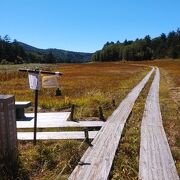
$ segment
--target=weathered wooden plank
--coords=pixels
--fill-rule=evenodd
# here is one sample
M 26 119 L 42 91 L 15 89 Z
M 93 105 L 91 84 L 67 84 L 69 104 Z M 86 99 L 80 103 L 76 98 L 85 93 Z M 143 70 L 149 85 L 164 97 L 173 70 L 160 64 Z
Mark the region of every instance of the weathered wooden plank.
M 30 101 L 15 101 L 15 104 L 16 108 L 27 108 L 31 106 L 32 104 L 32 102 Z
M 37 140 L 57 140 L 74 139 L 85 139 L 85 135 L 83 131 L 70 131 L 65 132 L 37 132 Z M 17 134 L 18 140 L 33 140 L 34 136 L 33 138 L 33 132 L 18 132 Z M 97 135 L 98 131 L 91 131 L 87 132 L 89 133 L 89 138 L 92 139 Z
M 83 165 L 77 165 L 73 172 L 72 173 L 69 178 L 71 180 L 90 180 L 99 179 L 103 180 L 108 178 L 109 174 L 115 154 L 116 150 L 117 150 L 120 139 L 124 125 L 133 107 L 134 103 L 142 89 L 145 85 L 149 79 L 151 75 L 154 70 L 154 67 L 139 84 L 134 88 L 132 90 L 108 119 L 100 130 L 95 138 L 92 142 L 93 147 L 89 147 L 83 156 L 80 161 L 85 164 Z
M 159 102 L 159 87 L 160 75 L 158 67 L 156 70 L 156 74 L 154 79 L 147 97 L 141 128 L 141 139 L 140 152 L 139 175 L 139 179 L 142 180 L 147 180 L 145 179 L 152 180 L 156 179 L 161 180 L 177 180 L 179 179 L 175 166 L 171 153 L 167 139 L 164 131 L 160 109 Z
M 46 128 L 63 127 L 103 127 L 101 126 L 105 123 L 101 121 L 77 121 L 79 122 L 71 121 L 67 121 L 68 117 L 70 116 L 70 112 L 57 112 L 59 113 L 54 112 L 52 113 L 38 113 L 37 118 L 38 118 L 37 123 L 37 128 Z M 33 128 L 34 126 L 34 117 L 33 119 L 34 114 L 30 113 L 26 113 L 27 121 L 17 121 L 17 128 Z M 27 120 L 30 119 L 29 121 Z

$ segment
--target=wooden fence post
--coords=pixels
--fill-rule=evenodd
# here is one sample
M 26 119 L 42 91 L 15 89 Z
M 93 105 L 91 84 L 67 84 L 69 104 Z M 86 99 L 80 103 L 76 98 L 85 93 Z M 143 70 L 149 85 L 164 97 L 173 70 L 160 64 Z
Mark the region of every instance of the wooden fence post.
M 103 116 L 103 111 L 101 106 L 99 106 L 99 119 L 103 121 L 105 121 L 104 114 Z
M 85 141 L 89 146 L 93 146 L 92 145 L 90 141 L 89 136 L 88 128 L 84 128 L 85 137 Z
M 112 106 L 115 107 L 116 106 L 115 99 L 112 99 Z
M 89 137 L 88 128 L 84 128 L 85 138 L 85 140 L 88 144 L 90 142 Z
M 11 95 L 0 95 L 0 164 L 4 165 L 8 167 L 12 167 L 16 166 L 17 162 L 17 135 L 16 126 L 15 107 L 15 97 Z
M 72 104 L 71 109 L 70 120 L 73 121 L 74 121 L 74 112 L 75 106 L 76 105 Z

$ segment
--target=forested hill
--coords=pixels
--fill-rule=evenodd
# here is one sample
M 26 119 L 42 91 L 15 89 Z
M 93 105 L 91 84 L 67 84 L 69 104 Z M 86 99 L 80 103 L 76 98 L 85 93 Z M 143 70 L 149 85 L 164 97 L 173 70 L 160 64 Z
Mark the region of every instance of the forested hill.
M 27 52 L 41 54 L 47 54 L 52 53 L 57 62 L 87 62 L 91 60 L 92 53 L 76 52 L 70 51 L 59 49 L 52 48 L 48 49 L 40 49 L 29 45 L 21 42 L 18 42 L 19 45 Z
M 62 50 L 60 49 L 40 49 L 21 42 L 19 42 L 15 40 L 12 42 L 7 34 L 4 38 L 0 36 L 0 62 L 1 64 L 5 64 L 12 63 L 10 64 L 27 63 L 62 63 L 60 62 L 67 63 L 77 63 L 75 62 L 82 63 L 87 62 L 91 60 L 92 53 L 75 52 Z
M 142 39 L 137 39 L 134 41 L 130 41 L 126 40 L 122 42 L 117 41 L 116 43 L 112 42 L 107 42 L 101 50 L 95 52 L 92 57 L 92 61 L 106 61 L 127 60 L 148 60 L 166 58 L 174 58 L 172 59 L 180 58 L 180 30 L 178 27 L 177 31 L 172 31 L 167 34 L 169 35 L 167 35 L 163 33 L 158 37 L 152 39 L 149 35 L 146 36 Z
M 155 38 L 152 38 L 148 35 L 141 39 L 137 39 L 133 41 L 127 40 L 123 42 L 118 41 L 116 42 L 108 42 L 103 46 L 102 50 L 97 51 L 93 54 L 89 53 L 77 52 L 67 51 L 59 49 L 40 49 L 21 42 L 15 40 L 12 42 L 8 36 L 2 37 L 0 35 L 0 63 L 5 64 L 12 63 L 10 64 L 23 63 L 59 63 L 63 62 L 67 63 L 71 62 L 72 63 L 82 63 L 90 61 L 105 61 L 128 60 L 147 60 L 167 58 L 174 58 L 172 59 L 180 58 L 180 30 L 178 27 L 177 31 L 170 31 L 167 35 L 163 33 L 159 36 Z

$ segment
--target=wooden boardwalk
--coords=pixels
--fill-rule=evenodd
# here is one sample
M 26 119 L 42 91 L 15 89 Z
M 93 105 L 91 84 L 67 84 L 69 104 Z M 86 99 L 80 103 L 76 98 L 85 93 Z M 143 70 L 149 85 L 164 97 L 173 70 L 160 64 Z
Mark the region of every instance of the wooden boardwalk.
M 68 117 L 70 116 L 70 112 L 55 112 L 51 113 L 38 113 L 37 118 L 38 116 L 37 123 L 37 128 L 64 128 L 70 127 L 87 128 L 101 128 L 105 122 L 101 121 L 77 121 L 79 122 L 71 121 L 67 121 Z M 37 140 L 55 140 L 74 139 L 85 139 L 85 135 L 84 131 L 68 131 L 64 132 L 37 132 Z M 32 113 L 25 113 L 26 117 L 24 121 L 18 121 L 16 122 L 17 130 L 21 129 L 21 131 L 25 129 L 29 129 L 34 127 L 34 114 Z M 33 140 L 33 132 L 17 132 L 17 136 L 18 140 Z M 94 139 L 98 131 L 89 131 L 89 137 L 90 139 Z
M 89 147 L 83 156 L 80 161 L 82 165 L 77 165 L 73 172 L 72 173 L 69 178 L 69 180 L 93 180 L 95 179 L 100 180 L 108 179 L 108 178 L 114 157 L 119 144 L 120 139 L 126 120 L 127 120 L 130 113 L 131 112 L 135 101 L 139 95 L 139 94 L 149 79 L 151 75 L 154 70 L 154 67 L 139 84 L 134 88 L 132 90 L 108 119 L 107 121 L 100 130 L 93 141 L 92 142 L 92 147 Z
M 141 139 L 140 152 L 139 175 L 139 179 L 142 180 L 179 180 L 179 179 L 174 162 L 164 130 L 162 122 L 162 120 L 159 103 L 159 87 L 160 75 L 159 70 L 157 67 L 155 77 L 152 84 L 146 101 L 144 114 L 143 117 L 141 128 Z
M 89 127 L 103 127 L 101 126 L 105 123 L 102 121 L 77 121 L 79 122 L 71 121 L 67 121 L 68 117 L 70 116 L 70 112 L 55 112 L 51 113 L 38 113 L 37 118 L 37 128 L 53 128 L 60 127 L 58 128 L 69 127 L 84 127 L 82 128 Z M 17 121 L 17 128 L 22 128 L 20 129 L 29 128 L 33 128 L 34 126 L 34 114 L 32 113 L 27 113 L 25 114 L 27 118 L 26 119 L 28 120 L 22 121 Z
M 70 131 L 72 132 L 67 131 L 65 132 L 37 132 L 37 140 L 57 140 L 78 139 L 85 139 L 85 135 L 83 131 Z M 17 135 L 18 140 L 33 140 L 33 132 L 18 132 Z M 89 134 L 89 139 L 95 139 L 93 138 L 97 135 L 98 131 L 90 131 L 88 132 Z

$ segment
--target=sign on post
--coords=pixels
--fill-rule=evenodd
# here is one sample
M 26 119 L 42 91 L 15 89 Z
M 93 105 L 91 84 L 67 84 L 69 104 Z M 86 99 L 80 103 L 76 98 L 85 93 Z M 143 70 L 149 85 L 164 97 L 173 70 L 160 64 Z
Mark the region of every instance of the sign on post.
M 51 88 L 58 87 L 57 75 L 58 76 L 63 75 L 62 73 L 58 72 L 53 72 L 45 71 L 35 70 L 23 69 L 19 69 L 19 71 L 24 72 L 28 72 L 28 76 L 30 89 L 35 90 L 35 101 L 34 118 L 34 145 L 36 145 L 36 138 L 37 122 L 37 115 L 38 99 L 38 91 L 40 90 L 41 86 L 40 75 L 43 74 L 52 75 L 54 76 L 45 76 L 43 82 L 43 86 L 46 88 Z
M 40 77 L 39 73 L 28 73 L 29 83 L 30 89 L 35 90 L 40 90 L 40 84 L 41 86 L 40 81 Z
M 58 80 L 56 75 L 52 75 L 54 76 L 43 76 L 42 79 L 42 87 L 45 88 L 58 88 Z

